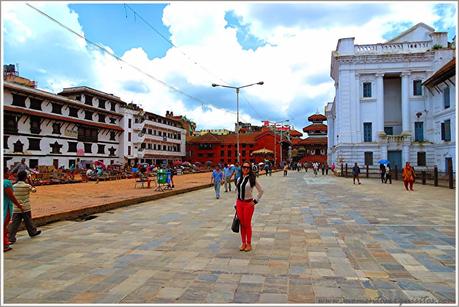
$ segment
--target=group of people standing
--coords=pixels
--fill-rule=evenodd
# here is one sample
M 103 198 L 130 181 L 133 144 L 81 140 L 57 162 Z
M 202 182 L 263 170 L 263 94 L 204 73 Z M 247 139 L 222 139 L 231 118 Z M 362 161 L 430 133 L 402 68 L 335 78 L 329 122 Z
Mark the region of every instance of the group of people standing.
M 220 198 L 220 189 L 223 184 L 225 188 L 225 192 L 231 192 L 231 184 L 233 180 L 236 187 L 238 178 L 240 178 L 242 174 L 242 169 L 237 162 L 234 166 L 228 165 L 230 164 L 226 164 L 222 170 L 220 165 L 217 164 L 211 175 L 211 182 L 214 186 L 217 200 Z
M 380 175 L 381 183 L 383 183 L 387 184 L 388 179 L 389 181 L 389 183 L 392 184 L 392 171 L 390 165 L 391 164 L 382 164 L 381 162 L 380 167 Z

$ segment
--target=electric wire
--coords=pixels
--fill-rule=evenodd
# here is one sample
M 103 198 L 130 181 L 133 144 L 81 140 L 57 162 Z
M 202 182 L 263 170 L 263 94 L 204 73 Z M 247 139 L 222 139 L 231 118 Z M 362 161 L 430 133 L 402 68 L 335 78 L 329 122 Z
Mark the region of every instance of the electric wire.
M 221 81 L 226 85 L 230 85 L 229 83 L 202 65 L 196 60 L 194 59 L 186 53 L 179 47 L 166 37 L 157 29 L 140 14 L 128 4 L 124 3 L 125 9 L 128 8 L 136 17 L 136 15 L 150 28 L 161 38 L 168 43 L 177 50 L 186 58 L 191 62 L 199 67 L 213 77 L 214 77 Z M 263 119 L 268 117 L 261 116 L 259 112 L 255 109 L 247 99 L 241 93 L 241 97 L 254 112 L 259 119 Z M 127 19 L 127 13 L 126 16 Z
M 171 90 L 194 101 L 201 103 L 203 109 L 212 105 L 208 103 L 197 97 L 191 95 L 169 84 L 154 76 L 149 73 L 144 71 L 136 66 L 124 60 L 112 52 L 108 50 L 104 47 L 93 41 L 87 38 L 54 18 L 46 13 L 28 3 L 25 4 L 40 14 L 46 17 L 68 31 L 79 37 L 87 42 L 92 45 L 98 48 L 107 54 L 113 57 L 119 61 L 127 65 L 137 71 L 141 73 Z M 224 109 L 229 113 L 236 114 L 236 112 Z

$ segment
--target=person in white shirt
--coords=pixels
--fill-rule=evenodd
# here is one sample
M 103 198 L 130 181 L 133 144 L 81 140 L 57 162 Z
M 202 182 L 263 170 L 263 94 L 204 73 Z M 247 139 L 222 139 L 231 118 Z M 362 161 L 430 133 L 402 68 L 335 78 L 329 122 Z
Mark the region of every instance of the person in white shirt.
M 260 184 L 257 182 L 256 177 L 252 170 L 250 162 L 244 162 L 242 166 L 242 176 L 238 179 L 236 187 L 237 191 L 236 211 L 240 222 L 241 236 L 242 244 L 239 251 L 245 251 L 247 252 L 252 250 L 251 242 L 252 234 L 251 220 L 253 215 L 255 206 L 259 201 L 263 194 L 263 190 Z M 255 187 L 258 192 L 257 196 L 254 199 L 252 194 Z

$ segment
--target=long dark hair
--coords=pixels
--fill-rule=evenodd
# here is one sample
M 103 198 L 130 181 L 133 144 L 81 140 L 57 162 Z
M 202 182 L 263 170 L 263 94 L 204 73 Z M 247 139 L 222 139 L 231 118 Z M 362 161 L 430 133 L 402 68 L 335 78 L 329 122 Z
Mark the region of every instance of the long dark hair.
M 245 165 L 243 164 L 249 164 L 249 175 L 248 173 L 250 185 L 253 188 L 255 186 L 256 182 L 256 177 L 254 173 L 253 174 L 252 165 L 250 162 L 246 161 L 244 163 L 243 161 L 241 168 Z

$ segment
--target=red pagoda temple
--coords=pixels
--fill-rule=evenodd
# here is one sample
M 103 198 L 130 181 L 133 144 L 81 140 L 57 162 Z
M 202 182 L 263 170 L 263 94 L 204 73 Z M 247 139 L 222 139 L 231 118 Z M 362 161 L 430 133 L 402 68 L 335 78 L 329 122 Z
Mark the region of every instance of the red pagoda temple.
M 295 130 L 290 131 L 290 135 L 292 144 L 292 159 L 294 162 L 309 163 L 315 162 L 322 163 L 326 163 L 327 159 L 327 126 L 322 122 L 328 120 L 325 116 L 317 113 L 308 117 L 308 121 L 313 123 L 303 128 L 303 132 L 307 132 L 308 137 L 304 139 L 300 138 L 303 134 Z

